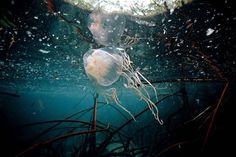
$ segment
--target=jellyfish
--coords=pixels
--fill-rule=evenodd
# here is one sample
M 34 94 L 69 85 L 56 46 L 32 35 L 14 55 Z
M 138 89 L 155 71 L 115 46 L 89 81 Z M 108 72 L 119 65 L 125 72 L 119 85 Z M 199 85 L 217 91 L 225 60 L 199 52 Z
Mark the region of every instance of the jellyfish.
M 125 18 L 123 15 L 116 13 L 107 13 L 103 12 L 100 10 L 95 10 L 88 16 L 90 17 L 89 20 L 88 27 L 93 36 L 93 37 L 96 41 L 98 43 L 105 46 L 113 46 L 119 43 L 121 37 L 125 29 Z
M 135 120 L 135 118 L 132 113 L 125 108 L 122 104 L 118 97 L 116 87 L 112 86 L 114 84 L 123 77 L 123 86 L 127 89 L 134 91 L 141 99 L 145 101 L 156 120 L 161 124 L 164 122 L 159 118 L 159 114 L 158 109 L 155 103 L 151 100 L 150 95 L 148 91 L 148 87 L 153 89 L 154 93 L 157 100 L 157 92 L 155 88 L 138 70 L 134 70 L 132 66 L 132 62 L 129 56 L 124 49 L 115 47 L 106 47 L 104 48 L 96 49 L 92 49 L 88 51 L 84 54 L 83 59 L 85 71 L 87 75 L 95 84 L 98 90 L 103 96 L 112 98 L 116 104 L 120 107 L 125 111 Z
M 98 49 L 92 49 L 85 53 L 83 57 L 84 65 L 86 73 L 90 79 L 93 79 L 98 84 L 102 86 L 109 86 L 111 85 L 119 79 L 120 74 L 122 70 L 122 58 L 116 50 L 109 48 L 102 48 Z

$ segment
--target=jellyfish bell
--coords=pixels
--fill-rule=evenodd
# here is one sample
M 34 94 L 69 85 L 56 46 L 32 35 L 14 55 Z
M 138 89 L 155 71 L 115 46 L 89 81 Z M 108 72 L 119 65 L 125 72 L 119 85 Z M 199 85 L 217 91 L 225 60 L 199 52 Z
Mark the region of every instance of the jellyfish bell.
M 93 37 L 96 41 L 98 43 L 105 46 L 113 46 L 119 43 L 121 37 L 125 29 L 125 16 L 117 13 L 107 13 L 100 10 L 94 10 L 89 16 L 89 20 L 88 27 L 93 36 Z
M 116 82 L 119 78 L 121 74 L 122 68 L 122 58 L 117 51 L 119 51 L 117 49 L 113 48 L 101 48 L 99 49 L 92 49 L 85 53 L 83 57 L 84 65 L 84 66 L 86 73 L 90 79 L 95 81 L 98 85 L 103 86 L 109 86 Z

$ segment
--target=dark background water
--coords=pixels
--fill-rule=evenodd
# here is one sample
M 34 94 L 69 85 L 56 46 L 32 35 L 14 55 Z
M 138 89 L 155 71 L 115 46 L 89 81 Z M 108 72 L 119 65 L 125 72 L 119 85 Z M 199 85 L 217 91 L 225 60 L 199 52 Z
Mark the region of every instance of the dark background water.
M 143 25 L 138 25 L 130 16 L 126 17 L 127 35 L 133 36 L 137 34 L 141 39 L 126 49 L 132 60 L 135 68 L 139 67 L 141 72 L 150 80 L 157 89 L 159 98 L 164 100 L 158 104 L 161 118 L 164 122 L 163 126 L 159 125 L 149 110 L 137 118 L 137 122 L 130 122 L 110 139 L 110 143 L 116 148 L 122 146 L 130 151 L 134 149 L 140 150 L 144 156 L 201 156 L 221 153 L 227 155 L 234 152 L 232 144 L 234 135 L 232 129 L 234 117 L 233 108 L 235 101 L 235 66 L 236 62 L 235 53 L 235 25 L 236 17 L 232 1 L 221 1 L 213 2 L 197 1 L 175 10 L 173 14 L 165 13 L 141 20 L 151 21 L 157 24 L 154 28 Z M 81 123 L 65 122 L 67 120 L 79 120 L 91 124 L 92 119 L 95 90 L 92 84 L 84 73 L 82 55 L 92 47 L 97 48 L 102 46 L 95 43 L 87 27 L 89 11 L 83 10 L 59 0 L 53 2 L 53 7 L 62 13 L 63 17 L 53 15 L 48 9 L 48 4 L 43 1 L 19 1 L 15 0 L 1 4 L 0 57 L 0 119 L 1 125 L 0 144 L 1 156 L 14 156 L 33 145 L 66 133 L 89 130 L 89 125 L 82 125 Z M 63 140 L 50 144 L 41 145 L 22 156 L 74 156 L 93 156 L 88 153 L 82 153 L 94 143 L 90 138 L 90 134 L 84 135 Z M 100 95 L 97 113 L 98 126 L 105 128 L 108 124 L 112 127 L 106 132 L 97 134 L 97 148 L 103 139 L 108 139 L 110 133 L 130 119 L 129 115 L 114 104 L 104 104 L 105 100 Z M 146 104 L 130 91 L 119 85 L 125 80 L 119 80 L 117 87 L 119 96 L 124 105 L 135 115 L 145 109 Z M 96 156 L 109 154 L 111 148 L 108 148 Z M 213 114 L 217 111 L 217 113 L 212 126 L 210 124 Z M 209 28 L 215 31 L 210 35 L 205 35 Z M 89 42 L 81 38 L 80 30 Z M 222 93 L 228 83 L 227 89 L 221 100 Z M 125 151 L 120 151 L 120 156 L 125 156 Z M 47 123 L 35 124 L 36 122 L 51 121 Z M 73 116 L 72 115 L 80 110 L 81 112 Z M 217 110 L 215 106 L 221 102 Z M 47 130 L 55 124 L 59 125 Z M 209 137 L 205 138 L 209 129 Z M 64 122 L 59 124 L 59 119 Z

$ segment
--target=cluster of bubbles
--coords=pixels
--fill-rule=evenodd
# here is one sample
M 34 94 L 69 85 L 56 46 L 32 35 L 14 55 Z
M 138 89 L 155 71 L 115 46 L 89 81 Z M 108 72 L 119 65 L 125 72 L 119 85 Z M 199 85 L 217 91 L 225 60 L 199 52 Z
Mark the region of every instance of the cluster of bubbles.
M 88 27 L 92 34 L 96 42 L 104 46 L 103 48 L 95 49 L 90 49 L 84 54 L 83 59 L 85 71 L 90 80 L 95 84 L 98 93 L 102 95 L 107 99 L 108 98 L 112 100 L 120 107 L 125 111 L 135 120 L 133 114 L 124 107 L 118 97 L 117 92 L 117 88 L 113 84 L 117 82 L 122 76 L 125 81 L 123 84 L 125 88 L 134 91 L 141 99 L 145 101 L 154 116 L 157 121 L 161 124 L 163 123 L 159 116 L 158 109 L 155 103 L 151 100 L 150 95 L 147 88 L 151 88 L 155 94 L 157 100 L 157 92 L 155 88 L 138 70 L 134 70 L 131 64 L 132 62 L 129 56 L 122 47 L 118 46 L 122 35 L 125 29 L 125 18 L 123 15 L 115 13 L 105 13 L 99 10 L 96 10 L 90 14 L 90 21 Z

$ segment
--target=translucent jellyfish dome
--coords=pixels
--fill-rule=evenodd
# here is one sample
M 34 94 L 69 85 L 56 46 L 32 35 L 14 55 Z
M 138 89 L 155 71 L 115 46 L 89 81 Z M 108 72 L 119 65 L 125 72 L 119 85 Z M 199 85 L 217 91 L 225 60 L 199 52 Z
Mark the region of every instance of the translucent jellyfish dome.
M 84 66 L 86 73 L 90 79 L 94 80 L 96 83 L 102 86 L 109 86 L 116 82 L 119 78 L 121 74 L 122 68 L 122 56 L 120 56 L 119 52 L 120 51 L 115 48 L 102 48 L 98 49 L 91 49 L 84 54 L 83 58 Z
M 117 44 L 120 40 L 125 28 L 125 16 L 117 13 L 106 13 L 99 10 L 96 10 L 92 12 L 89 17 L 90 17 L 88 25 L 88 27 L 97 43 L 98 43 L 105 46 L 113 46 Z

